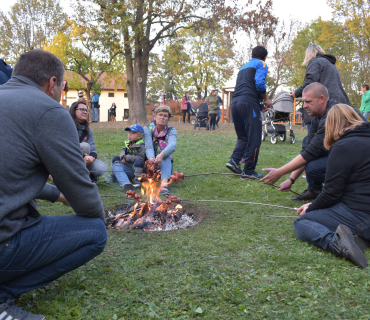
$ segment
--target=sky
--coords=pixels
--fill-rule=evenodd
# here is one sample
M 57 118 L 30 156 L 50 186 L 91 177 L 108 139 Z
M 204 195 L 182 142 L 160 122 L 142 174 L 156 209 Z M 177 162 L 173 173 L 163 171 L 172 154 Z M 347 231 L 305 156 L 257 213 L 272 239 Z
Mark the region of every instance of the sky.
M 331 8 L 326 4 L 326 0 L 311 0 L 302 2 L 295 0 L 273 0 L 273 4 L 275 15 L 279 18 L 285 19 L 289 19 L 289 16 L 295 17 L 305 24 L 321 16 L 323 20 L 331 20 Z M 15 0 L 0 0 L 0 9 L 3 11 L 8 11 L 12 5 L 17 1 Z M 65 0 L 61 1 L 62 5 L 70 3 L 68 1 Z M 257 0 L 253 1 L 257 3 Z

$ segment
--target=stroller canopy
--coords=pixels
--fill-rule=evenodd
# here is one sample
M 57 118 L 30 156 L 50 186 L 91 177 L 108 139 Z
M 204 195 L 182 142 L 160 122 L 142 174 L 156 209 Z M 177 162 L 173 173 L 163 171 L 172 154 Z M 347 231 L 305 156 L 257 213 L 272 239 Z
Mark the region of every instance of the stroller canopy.
M 273 110 L 281 112 L 292 113 L 294 110 L 293 99 L 287 91 L 281 91 L 275 95 L 272 101 L 273 106 Z

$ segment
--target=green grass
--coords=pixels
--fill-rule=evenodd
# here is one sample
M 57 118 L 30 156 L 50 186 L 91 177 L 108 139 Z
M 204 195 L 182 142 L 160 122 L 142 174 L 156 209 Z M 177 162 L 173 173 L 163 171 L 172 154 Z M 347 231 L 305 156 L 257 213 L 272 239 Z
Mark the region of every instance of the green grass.
M 360 270 L 347 261 L 334 256 L 296 239 L 293 230 L 294 218 L 267 217 L 263 215 L 293 215 L 295 211 L 255 205 L 215 203 L 200 203 L 194 202 L 183 202 L 184 209 L 189 208 L 205 215 L 203 222 L 196 228 L 160 233 L 137 231 L 110 231 L 106 249 L 101 255 L 80 268 L 66 275 L 44 288 L 25 294 L 19 303 L 30 311 L 47 315 L 47 319 L 370 319 L 369 297 L 370 284 L 369 269 Z M 175 170 L 189 174 L 208 172 L 228 172 L 225 165 L 237 141 L 232 125 L 223 125 L 220 131 L 213 132 L 188 130 L 182 124 L 178 126 L 178 146 L 175 155 Z M 171 187 L 171 193 L 187 200 L 208 199 L 250 201 L 293 207 L 298 205 L 290 200 L 293 194 L 279 192 L 275 188 L 253 181 L 245 182 L 234 176 L 218 176 L 214 175 L 188 178 Z M 262 144 L 257 171 L 261 172 L 261 168 L 281 166 L 297 155 L 304 135 L 296 126 L 295 131 L 297 138 L 296 144 L 292 145 L 287 141 L 272 145 L 268 139 Z M 125 134 L 119 129 L 94 130 L 97 147 L 102 159 L 109 163 L 111 157 L 120 151 Z M 103 197 L 105 207 L 109 208 L 126 201 L 120 191 L 101 185 L 99 189 L 102 195 L 116 195 L 123 198 Z M 71 209 L 59 204 L 50 204 L 44 201 L 39 203 L 40 212 L 48 215 L 71 213 Z M 299 179 L 294 186 L 295 192 L 303 191 L 306 186 L 304 179 Z

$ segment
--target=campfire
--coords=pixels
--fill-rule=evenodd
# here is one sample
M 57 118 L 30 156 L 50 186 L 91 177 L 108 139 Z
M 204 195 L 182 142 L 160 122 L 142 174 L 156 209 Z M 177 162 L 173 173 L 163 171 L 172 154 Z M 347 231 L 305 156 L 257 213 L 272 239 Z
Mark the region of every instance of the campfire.
M 110 213 L 106 219 L 108 227 L 116 230 L 127 229 L 142 229 L 146 231 L 157 231 L 178 229 L 187 227 L 193 225 L 193 219 L 184 212 L 182 206 L 180 205 L 181 201 L 177 196 L 166 196 L 165 201 L 159 197 L 161 188 L 160 189 L 161 174 L 158 162 L 154 160 L 149 160 L 145 162 L 147 169 L 147 173 L 141 175 L 142 186 L 140 192 L 130 191 L 126 191 L 126 197 L 134 200 L 135 204 L 123 211 L 115 215 Z M 184 174 L 176 172 L 170 178 L 169 184 L 173 182 L 177 184 L 180 179 L 184 179 Z

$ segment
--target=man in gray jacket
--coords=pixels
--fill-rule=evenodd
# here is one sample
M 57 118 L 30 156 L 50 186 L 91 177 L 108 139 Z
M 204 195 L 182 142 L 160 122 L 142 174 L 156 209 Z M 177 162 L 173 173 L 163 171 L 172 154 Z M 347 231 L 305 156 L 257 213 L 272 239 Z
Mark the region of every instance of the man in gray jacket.
M 104 217 L 103 205 L 96 185 L 92 183 L 80 150 L 76 128 L 69 114 L 59 103 L 61 97 L 64 68 L 60 60 L 50 53 L 42 50 L 33 50 L 21 55 L 15 66 L 11 80 L 0 87 L 0 315 L 5 319 L 19 319 L 38 320 L 46 318 L 41 315 L 34 315 L 18 307 L 14 302 L 21 294 L 43 286 L 84 264 L 102 252 L 105 246 L 107 235 L 103 221 Z M 36 207 L 35 199 L 43 190 L 49 174 L 53 177 L 54 183 L 70 204 L 76 215 L 52 216 L 41 216 Z

